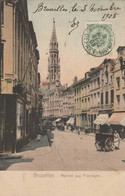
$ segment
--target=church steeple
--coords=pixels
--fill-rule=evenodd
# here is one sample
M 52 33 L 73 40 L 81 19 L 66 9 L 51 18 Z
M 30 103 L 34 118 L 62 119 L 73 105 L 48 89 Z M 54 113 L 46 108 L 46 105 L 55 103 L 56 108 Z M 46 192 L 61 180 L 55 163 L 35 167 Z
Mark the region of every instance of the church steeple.
M 48 78 L 50 85 L 51 89 L 52 88 L 60 86 L 60 61 L 59 54 L 58 45 L 56 33 L 55 22 L 54 18 L 53 21 L 53 25 L 52 36 L 50 42 L 49 56 L 48 61 Z
M 50 42 L 54 42 L 52 43 L 57 42 L 56 32 L 55 23 L 55 19 L 53 17 L 53 28 L 51 40 Z

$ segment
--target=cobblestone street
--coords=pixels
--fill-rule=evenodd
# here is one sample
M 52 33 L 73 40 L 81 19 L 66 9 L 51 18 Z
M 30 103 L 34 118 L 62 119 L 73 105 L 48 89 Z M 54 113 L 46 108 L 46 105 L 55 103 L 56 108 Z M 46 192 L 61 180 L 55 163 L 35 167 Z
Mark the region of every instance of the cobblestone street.
M 94 135 L 84 135 L 82 132 L 79 136 L 77 133 L 54 131 L 54 137 L 53 142 L 51 147 L 49 146 L 48 141 L 46 136 L 41 136 L 41 141 L 32 140 L 28 145 L 24 146 L 21 152 L 16 154 L 19 156 L 21 155 L 22 157 L 19 161 L 16 160 L 12 162 L 9 160 L 10 164 L 7 170 L 30 171 L 43 171 L 50 170 L 57 171 L 61 170 L 66 171 L 82 171 L 80 170 L 89 171 L 117 171 L 117 170 L 121 171 L 125 170 L 125 155 L 124 151 L 125 147 L 125 141 L 122 139 L 120 146 L 120 150 L 115 151 L 111 152 L 100 152 L 96 151 L 95 144 L 95 139 Z M 7 159 L 6 162 L 7 164 Z

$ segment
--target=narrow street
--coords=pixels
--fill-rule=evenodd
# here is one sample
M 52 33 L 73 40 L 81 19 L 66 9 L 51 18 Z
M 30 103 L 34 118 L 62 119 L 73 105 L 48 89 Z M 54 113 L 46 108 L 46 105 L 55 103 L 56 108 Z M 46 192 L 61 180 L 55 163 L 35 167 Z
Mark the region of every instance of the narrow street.
M 120 150 L 115 151 L 111 152 L 100 152 L 96 151 L 94 143 L 95 139 L 94 135 L 84 135 L 82 132 L 80 136 L 76 133 L 56 131 L 53 131 L 54 136 L 52 146 L 50 147 L 46 136 L 41 136 L 41 141 L 33 140 L 28 144 L 24 146 L 20 153 L 17 153 L 17 155 L 21 155 L 23 157 L 19 160 L 14 159 L 12 163 L 12 160 L 8 160 L 10 163 L 6 169 L 12 171 L 12 170 L 25 171 L 43 171 L 50 170 L 57 171 L 61 170 L 66 171 L 78 171 L 82 170 L 87 171 L 117 171 L 117 170 L 121 171 L 125 170 L 125 155 L 124 151 L 125 147 L 125 142 L 123 139 L 120 144 Z M 7 164 L 7 159 L 6 162 Z

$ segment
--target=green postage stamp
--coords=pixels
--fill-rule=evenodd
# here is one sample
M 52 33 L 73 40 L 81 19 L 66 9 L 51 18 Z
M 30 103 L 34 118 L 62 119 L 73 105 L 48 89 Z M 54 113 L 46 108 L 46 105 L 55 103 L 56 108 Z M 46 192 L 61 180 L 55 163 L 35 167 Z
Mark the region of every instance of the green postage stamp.
M 98 57 L 104 56 L 111 52 L 111 51 L 113 48 L 115 41 L 114 33 L 113 33 L 112 29 L 112 25 L 110 24 L 99 24 L 93 23 L 95 24 L 87 24 L 87 27 L 84 32 L 82 38 L 82 42 L 83 46 L 87 53 L 89 53 L 91 55 Z

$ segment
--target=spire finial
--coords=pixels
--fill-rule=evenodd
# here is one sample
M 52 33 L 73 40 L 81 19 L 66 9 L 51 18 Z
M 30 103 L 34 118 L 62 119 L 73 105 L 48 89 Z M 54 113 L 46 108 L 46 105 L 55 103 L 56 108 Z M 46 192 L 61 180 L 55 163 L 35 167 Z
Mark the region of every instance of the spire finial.
M 57 42 L 56 33 L 55 23 L 55 19 L 53 17 L 53 27 L 52 36 L 50 42 Z

